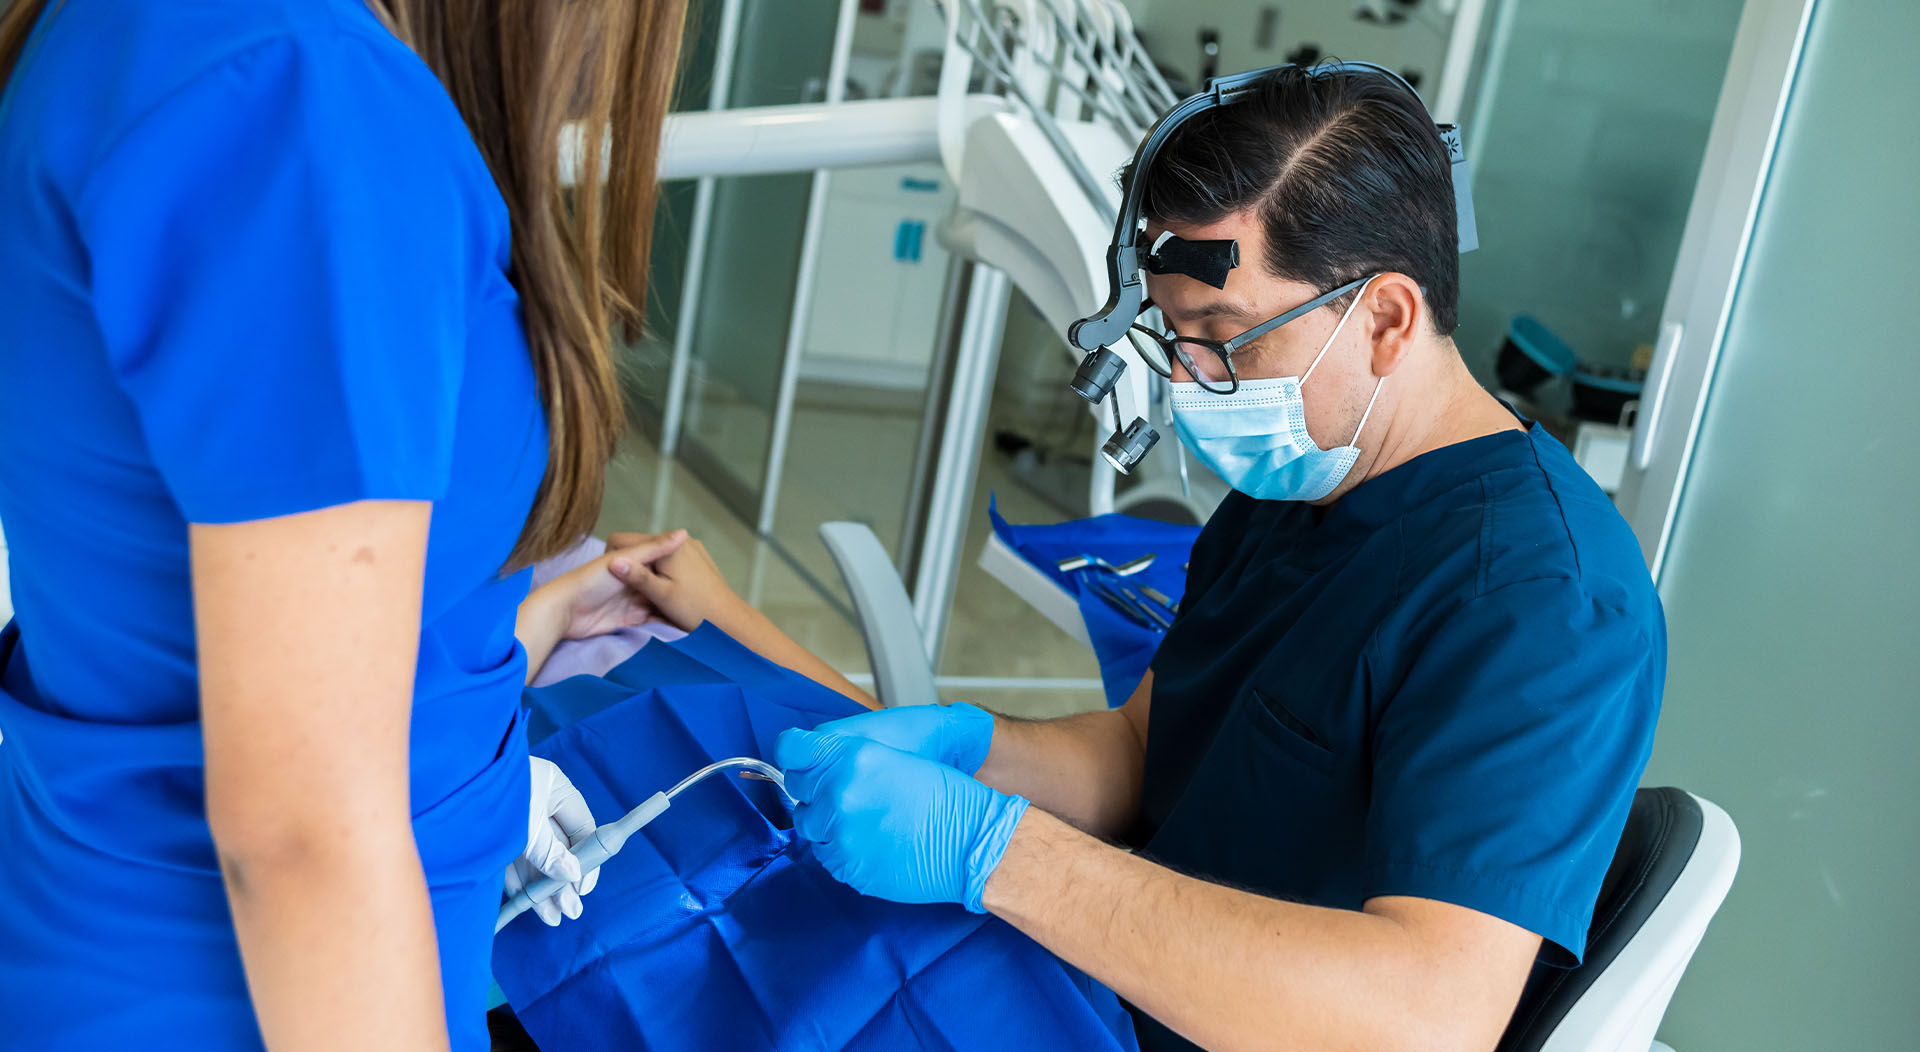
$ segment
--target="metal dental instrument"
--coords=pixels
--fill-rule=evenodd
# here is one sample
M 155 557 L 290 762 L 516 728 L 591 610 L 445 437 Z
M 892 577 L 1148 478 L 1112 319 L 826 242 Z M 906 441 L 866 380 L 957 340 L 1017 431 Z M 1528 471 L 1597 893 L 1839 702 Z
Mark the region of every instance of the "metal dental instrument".
M 1147 598 L 1165 608 L 1172 613 L 1178 613 L 1178 604 L 1163 593 L 1148 585 L 1141 585 L 1138 590 Z
M 1157 558 L 1157 553 L 1149 553 L 1115 566 L 1097 555 L 1085 554 L 1058 561 L 1056 565 L 1063 572 L 1082 572 L 1086 585 L 1107 604 L 1136 624 L 1161 631 L 1171 627 L 1171 616 L 1164 603 L 1158 606 L 1124 583 L 1125 578 L 1146 570 Z M 1092 571 L 1102 571 L 1113 576 L 1111 583 Z
M 1163 631 L 1171 627 L 1172 619 L 1169 613 L 1152 603 L 1129 586 L 1121 585 L 1116 590 L 1154 623 L 1157 627 Z
M 1062 572 L 1069 573 L 1090 568 L 1101 569 L 1111 572 L 1120 577 L 1132 576 L 1146 570 L 1157 558 L 1157 553 L 1148 553 L 1115 566 L 1097 555 L 1084 554 L 1057 561 L 1056 566 Z
M 593 871 L 619 851 L 630 837 L 667 810 L 673 798 L 700 781 L 722 771 L 739 770 L 742 775 L 774 783 L 791 804 L 794 799 L 786 792 L 784 776 L 779 769 L 757 758 L 735 757 L 713 762 L 689 775 L 667 791 L 656 793 L 620 818 L 600 826 L 572 851 L 583 874 Z M 494 931 L 499 932 L 515 917 L 530 908 L 536 899 L 545 898 L 567 882 L 551 878 L 543 878 L 520 890 L 501 907 Z
M 1157 622 L 1149 617 L 1138 603 L 1126 598 L 1105 584 L 1090 578 L 1087 583 L 1089 588 L 1113 609 L 1138 626 L 1150 629 L 1156 629 L 1160 627 Z

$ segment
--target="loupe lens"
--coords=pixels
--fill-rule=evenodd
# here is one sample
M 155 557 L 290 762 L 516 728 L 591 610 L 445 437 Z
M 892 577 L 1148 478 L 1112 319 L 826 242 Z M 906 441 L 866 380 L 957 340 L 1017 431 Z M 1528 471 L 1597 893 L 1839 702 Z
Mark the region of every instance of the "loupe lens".
M 1158 441 L 1159 435 L 1144 418 L 1136 417 L 1127 427 L 1111 436 L 1101 448 L 1102 457 L 1121 474 L 1130 474 L 1133 467 L 1139 464 Z
M 1097 404 L 1110 394 L 1127 366 L 1124 358 L 1104 346 L 1088 354 L 1082 361 L 1070 383 L 1074 392 L 1091 403 Z

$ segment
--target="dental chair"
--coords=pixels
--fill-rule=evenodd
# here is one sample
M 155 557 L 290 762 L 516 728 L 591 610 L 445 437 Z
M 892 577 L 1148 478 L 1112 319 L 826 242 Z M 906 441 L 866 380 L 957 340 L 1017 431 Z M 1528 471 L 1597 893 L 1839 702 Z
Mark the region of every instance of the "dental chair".
M 1739 863 L 1740 839 L 1731 818 L 1715 804 L 1675 787 L 1638 789 L 1620 842 L 1599 894 L 1582 964 L 1530 984 L 1496 1052 L 1674 1052 L 1653 1039 L 1679 980 L 1730 887 Z M 873 671 L 877 696 L 884 706 L 936 703 L 939 695 L 910 600 L 888 554 L 870 529 L 856 522 L 823 524 L 819 532 L 851 593 Z
M 1725 897 L 1738 867 L 1740 846 L 1737 830 L 1724 809 L 1678 788 L 1642 788 L 1636 794 L 1623 835 L 1600 891 L 1582 965 L 1529 987 L 1497 1051 L 1506 1052 L 1673 1052 L 1653 1038 L 1673 993 L 1708 924 Z
M 852 598 L 874 678 L 875 696 L 886 707 L 939 702 L 932 668 L 910 598 L 888 553 L 869 527 L 857 522 L 828 522 L 819 527 L 819 536 L 831 555 Z

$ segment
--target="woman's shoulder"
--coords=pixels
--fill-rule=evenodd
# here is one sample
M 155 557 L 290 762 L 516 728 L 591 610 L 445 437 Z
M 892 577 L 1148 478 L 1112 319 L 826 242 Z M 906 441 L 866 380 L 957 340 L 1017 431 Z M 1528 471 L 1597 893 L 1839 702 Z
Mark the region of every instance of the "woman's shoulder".
M 47 15 L 13 74 L 9 138 L 26 135 L 50 155 L 54 175 L 79 184 L 148 123 L 243 122 L 250 114 L 270 119 L 311 119 L 316 111 L 349 107 L 362 108 L 361 119 L 405 125 L 437 146 L 439 135 L 465 130 L 432 71 L 359 0 L 214 0 L 157 4 L 140 0 L 64 0 Z

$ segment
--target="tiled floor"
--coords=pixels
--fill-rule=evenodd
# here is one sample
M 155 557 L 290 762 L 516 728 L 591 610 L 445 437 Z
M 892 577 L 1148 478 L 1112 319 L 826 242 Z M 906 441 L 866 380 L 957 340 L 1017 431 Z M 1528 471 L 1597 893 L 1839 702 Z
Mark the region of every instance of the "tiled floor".
M 900 535 L 919 421 L 917 413 L 805 404 L 797 407 L 773 537 L 760 537 L 681 464 L 664 460 L 648 436 L 631 434 L 611 472 L 600 530 L 686 528 L 704 541 L 733 586 L 794 638 L 849 675 L 867 674 L 865 650 L 831 561 L 814 533 L 821 522 L 848 519 L 869 523 L 892 551 Z M 989 492 L 997 494 L 1001 512 L 1013 522 L 1059 521 L 1061 512 L 1013 480 L 1004 457 L 987 450 L 983 456 L 940 674 L 945 677 L 1063 680 L 1008 688 L 943 682 L 942 696 L 1021 716 L 1060 715 L 1101 705 L 1093 655 L 974 564 L 989 531 L 986 510 Z

